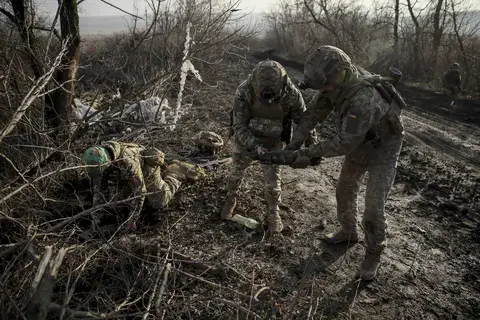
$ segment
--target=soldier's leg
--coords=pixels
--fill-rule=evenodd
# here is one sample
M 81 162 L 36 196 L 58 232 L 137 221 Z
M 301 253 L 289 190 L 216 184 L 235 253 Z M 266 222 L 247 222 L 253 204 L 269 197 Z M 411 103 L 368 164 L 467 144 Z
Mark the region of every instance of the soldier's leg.
M 357 162 L 347 156 L 346 156 L 343 163 L 342 168 L 336 188 L 337 212 L 337 217 L 341 227 L 339 231 L 333 234 L 329 234 L 325 237 L 325 241 L 331 243 L 354 242 L 358 241 L 357 226 L 357 218 L 358 214 L 357 203 L 357 198 L 359 190 L 364 178 L 366 170 L 366 165 Z
M 265 186 L 265 198 L 267 202 L 269 210 L 267 219 L 270 232 L 275 233 L 281 232 L 283 229 L 283 225 L 279 213 L 279 207 L 281 200 L 281 170 L 280 166 L 276 165 L 262 165 L 264 174 Z
M 232 157 L 233 161 L 232 166 L 228 180 L 227 185 L 227 196 L 225 204 L 221 214 L 221 218 L 225 220 L 231 219 L 233 216 L 233 212 L 236 206 L 236 200 L 238 193 L 239 188 L 242 182 L 244 177 L 245 171 L 250 165 L 252 163 L 252 159 L 246 155 L 242 153 L 233 153 Z
M 365 209 L 363 221 L 363 225 L 365 233 L 367 248 L 374 250 L 383 249 L 386 245 L 386 237 L 387 223 L 384 209 L 386 200 L 393 184 L 396 173 L 396 163 L 392 163 L 388 164 L 372 166 L 369 170 L 369 176 L 367 184 L 367 188 L 365 198 Z
M 396 163 L 372 166 L 368 168 L 369 174 L 365 199 L 365 209 L 363 223 L 367 248 L 365 258 L 360 268 L 357 273 L 357 276 L 365 280 L 371 280 L 375 277 L 380 261 L 380 257 L 387 243 L 386 235 L 387 227 L 387 222 L 385 212 L 385 203 L 394 181 L 396 172 Z
M 148 193 L 155 192 L 146 196 L 152 208 L 156 209 L 160 209 L 168 205 L 181 185 L 181 180 L 180 182 L 174 174 L 167 173 L 162 180 L 160 168 L 156 168 L 153 172 L 146 177 L 146 188 Z

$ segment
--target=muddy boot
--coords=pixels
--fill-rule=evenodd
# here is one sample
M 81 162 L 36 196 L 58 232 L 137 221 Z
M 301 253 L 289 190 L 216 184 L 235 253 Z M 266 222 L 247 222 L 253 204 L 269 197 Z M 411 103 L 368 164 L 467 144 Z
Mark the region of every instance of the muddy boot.
M 234 214 L 233 213 L 236 206 L 236 197 L 231 195 L 229 195 L 228 197 L 227 195 L 226 201 L 221 213 L 221 219 L 224 220 L 231 220 Z
M 371 281 L 375 278 L 378 268 L 380 264 L 381 250 L 371 250 L 367 249 L 364 259 L 362 263 L 355 276 L 355 278 L 360 279 L 367 281 Z
M 267 218 L 268 229 L 270 234 L 282 233 L 284 227 L 279 213 L 278 212 L 278 211 L 274 213 L 270 213 Z
M 341 229 L 337 232 L 328 234 L 324 237 L 324 241 L 331 244 L 339 244 L 345 242 L 353 243 L 358 242 L 358 234 L 355 232 L 350 232 L 343 230 L 345 229 Z

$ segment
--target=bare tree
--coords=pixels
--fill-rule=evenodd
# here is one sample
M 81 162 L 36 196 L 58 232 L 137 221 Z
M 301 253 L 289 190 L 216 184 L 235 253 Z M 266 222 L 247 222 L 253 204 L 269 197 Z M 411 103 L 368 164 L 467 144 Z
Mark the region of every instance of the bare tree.
M 434 10 L 433 15 L 433 25 L 432 48 L 432 56 L 431 54 L 432 59 L 430 68 L 433 73 L 436 68 L 437 64 L 438 53 L 441 43 L 446 21 L 447 13 L 447 0 L 437 0 Z
M 55 81 L 59 86 L 51 96 L 54 108 L 55 118 L 51 119 L 56 126 L 68 126 L 71 122 L 74 112 L 74 107 L 73 100 L 75 93 L 75 86 L 78 68 L 80 51 L 80 44 L 79 21 L 77 4 L 77 0 L 62 0 L 60 3 L 60 23 L 62 40 L 67 44 L 67 52 L 63 57 L 61 65 L 57 70 L 55 76 Z
M 67 54 L 63 56 L 62 62 L 55 72 L 50 88 L 57 87 L 53 92 L 45 95 L 46 109 L 45 115 L 46 121 L 51 127 L 56 128 L 70 123 L 73 110 L 73 98 L 77 71 L 78 67 L 80 38 L 79 33 L 77 0 L 65 0 L 59 1 L 59 9 L 57 13 L 60 18 L 61 36 L 57 34 L 54 25 L 57 18 L 55 18 L 51 28 L 47 28 L 37 25 L 36 14 L 34 10 L 34 5 L 32 0 L 10 0 L 11 13 L 7 8 L 2 8 L 0 11 L 15 25 L 24 44 L 26 58 L 36 79 L 41 78 L 45 72 L 45 67 L 40 55 L 38 36 L 35 31 L 36 29 L 43 30 L 49 30 L 54 33 L 67 43 L 68 49 Z M 50 49 L 47 46 L 46 51 Z
M 395 1 L 394 10 L 394 20 L 393 29 L 394 47 L 394 51 L 397 52 L 398 52 L 399 42 L 399 28 L 400 8 L 400 0 L 393 0 Z

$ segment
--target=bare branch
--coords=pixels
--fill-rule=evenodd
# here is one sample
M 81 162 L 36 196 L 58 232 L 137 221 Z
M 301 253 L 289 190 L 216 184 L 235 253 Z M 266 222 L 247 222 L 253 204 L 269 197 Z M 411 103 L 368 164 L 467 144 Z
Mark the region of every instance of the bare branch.
M 0 8 L 0 13 L 2 13 L 10 20 L 14 23 L 16 24 L 17 22 L 17 20 L 13 14 L 2 8 Z
M 63 47 L 62 51 L 56 58 L 52 66 L 49 71 L 38 79 L 33 87 L 29 91 L 22 101 L 22 102 L 12 117 L 9 122 L 5 127 L 0 134 L 0 142 L 12 131 L 23 116 L 34 100 L 43 95 L 45 95 L 40 93 L 50 81 L 56 68 L 60 65 L 62 58 L 66 51 L 66 47 Z
M 107 1 L 103 0 L 99 0 L 102 2 L 116 9 L 133 17 L 137 19 L 144 20 L 146 20 L 143 18 L 138 16 L 124 10 Z

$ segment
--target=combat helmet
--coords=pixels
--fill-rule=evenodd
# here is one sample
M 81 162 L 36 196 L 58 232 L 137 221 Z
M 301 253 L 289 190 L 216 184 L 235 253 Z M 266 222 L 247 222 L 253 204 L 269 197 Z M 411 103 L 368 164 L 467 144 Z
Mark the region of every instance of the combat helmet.
M 201 153 L 213 155 L 219 153 L 222 148 L 224 144 L 222 137 L 218 134 L 214 132 L 210 131 L 202 131 L 194 137 L 195 143 L 196 141 L 196 146 Z
M 87 149 L 83 154 L 82 158 L 83 162 L 87 165 L 95 165 L 95 167 L 86 167 L 87 174 L 92 178 L 101 177 L 104 171 L 108 166 L 107 162 L 111 161 L 111 157 L 108 151 L 105 147 L 98 146 L 94 146 Z
M 336 47 L 328 45 L 321 46 L 307 57 L 304 68 L 304 86 L 314 89 L 321 90 L 329 86 L 337 87 L 341 85 L 345 79 L 346 71 L 353 68 L 350 57 L 343 51 Z
M 454 63 L 450 66 L 450 69 L 459 69 L 460 66 L 459 63 L 456 62 Z
M 260 62 L 255 66 L 250 76 L 250 81 L 255 95 L 263 104 L 271 104 L 280 100 L 284 95 L 287 84 L 288 78 L 286 71 L 282 65 L 275 61 L 267 59 Z

